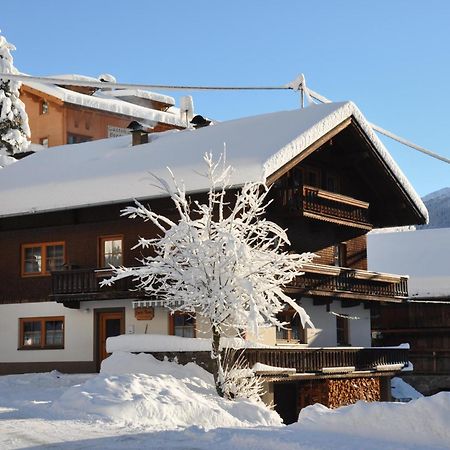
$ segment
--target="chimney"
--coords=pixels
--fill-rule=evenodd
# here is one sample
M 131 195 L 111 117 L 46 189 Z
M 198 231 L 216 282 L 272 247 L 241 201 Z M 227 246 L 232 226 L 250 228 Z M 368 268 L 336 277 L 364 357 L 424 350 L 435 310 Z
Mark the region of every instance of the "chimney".
M 211 124 L 211 120 L 206 119 L 202 116 L 201 115 L 197 115 L 193 117 L 193 118 L 190 122 L 194 127 L 196 129 L 206 127 L 210 125 Z
M 132 137 L 132 146 L 134 146 L 144 144 L 149 142 L 148 137 L 149 132 L 145 128 L 144 130 L 144 125 L 139 122 L 135 121 L 133 121 L 126 127 L 130 130 Z

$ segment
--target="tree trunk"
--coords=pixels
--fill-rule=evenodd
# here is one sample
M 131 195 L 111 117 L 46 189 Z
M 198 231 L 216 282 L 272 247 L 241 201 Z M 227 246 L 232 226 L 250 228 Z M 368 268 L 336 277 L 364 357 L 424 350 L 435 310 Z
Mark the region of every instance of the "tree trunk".
M 216 390 L 219 396 L 223 398 L 224 394 L 222 387 L 222 377 L 220 376 L 222 373 L 222 365 L 220 349 L 220 334 L 217 328 L 213 326 L 212 329 L 212 349 L 211 354 L 212 362 L 213 374 Z

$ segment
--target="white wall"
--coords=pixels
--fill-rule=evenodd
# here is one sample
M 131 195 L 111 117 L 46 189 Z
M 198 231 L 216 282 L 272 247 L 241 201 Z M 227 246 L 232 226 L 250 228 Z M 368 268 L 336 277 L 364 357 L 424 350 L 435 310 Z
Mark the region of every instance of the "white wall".
M 363 305 L 359 305 L 349 308 L 342 308 L 340 301 L 334 301 L 330 306 L 330 312 L 327 311 L 326 305 L 318 306 L 313 305 L 313 300 L 309 298 L 303 298 L 301 302 L 302 305 L 310 316 L 312 321 L 316 328 L 315 329 L 307 328 L 308 338 L 308 346 L 313 347 L 337 346 L 336 316 L 331 313 L 332 312 L 354 317 L 359 317 L 359 320 L 349 320 L 349 337 L 351 346 L 358 346 L 371 347 L 370 310 L 364 309 Z
M 93 315 L 80 310 L 72 310 L 54 302 L 39 302 L 37 303 L 8 304 L 0 305 L 0 362 L 34 362 L 57 361 L 93 361 Z M 19 318 L 36 317 L 46 317 L 50 316 L 65 316 L 65 328 L 64 332 L 65 344 L 65 349 L 39 350 L 18 350 L 19 342 Z
M 44 302 L 0 305 L 0 362 L 35 362 L 58 361 L 92 361 L 94 357 L 94 339 L 95 321 L 94 310 L 108 308 L 125 308 L 125 333 L 143 334 L 147 325 L 147 334 L 169 334 L 169 311 L 164 308 L 155 308 L 155 317 L 150 321 L 144 321 L 136 320 L 132 306 L 132 299 L 110 301 L 82 302 L 79 310 L 70 309 L 54 302 Z M 50 317 L 53 316 L 65 316 L 65 328 L 64 335 L 65 349 L 43 350 L 18 350 L 19 342 L 19 319 L 29 317 Z M 328 312 L 325 306 L 314 306 L 311 298 L 303 298 L 302 305 L 311 317 L 316 329 L 308 329 L 308 346 L 315 347 L 336 346 L 336 317 Z M 331 311 L 361 318 L 357 320 L 349 320 L 350 342 L 352 346 L 370 346 L 371 342 L 370 331 L 370 312 L 361 305 L 350 308 L 342 308 L 339 301 L 335 301 L 331 306 Z M 276 344 L 275 327 L 261 330 L 259 341 L 269 345 Z M 207 322 L 199 316 L 197 322 L 197 337 L 210 337 Z

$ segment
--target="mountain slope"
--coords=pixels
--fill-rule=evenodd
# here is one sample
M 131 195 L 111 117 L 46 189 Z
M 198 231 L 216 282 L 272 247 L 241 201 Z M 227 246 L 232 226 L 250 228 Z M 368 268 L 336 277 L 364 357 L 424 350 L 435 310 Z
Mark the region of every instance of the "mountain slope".
M 450 227 L 450 186 L 431 193 L 422 198 L 429 212 L 430 220 L 428 225 L 420 226 L 416 227 L 419 229 L 430 228 L 445 228 Z

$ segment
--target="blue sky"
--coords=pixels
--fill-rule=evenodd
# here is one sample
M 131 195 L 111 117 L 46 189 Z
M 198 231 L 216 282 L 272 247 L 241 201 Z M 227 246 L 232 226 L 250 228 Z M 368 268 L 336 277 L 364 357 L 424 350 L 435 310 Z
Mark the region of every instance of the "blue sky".
M 16 0 L 1 5 L 0 28 L 9 41 L 16 45 L 15 64 L 21 71 L 35 75 L 74 73 L 96 76 L 106 72 L 113 74 L 118 81 L 163 84 L 226 85 L 278 85 L 287 83 L 303 72 L 312 89 L 333 100 L 353 100 L 369 120 L 393 132 L 450 158 L 449 130 L 450 78 L 450 2 L 446 0 L 385 0 L 255 1 L 149 1 L 106 2 L 97 0 L 70 2 L 50 0 L 32 1 Z M 193 93 L 196 111 L 220 120 L 299 107 L 298 95 L 289 91 L 269 92 L 233 92 Z M 450 166 L 409 149 L 388 139 L 382 139 L 421 196 L 450 185 Z M 172 94 L 177 98 L 185 92 Z

